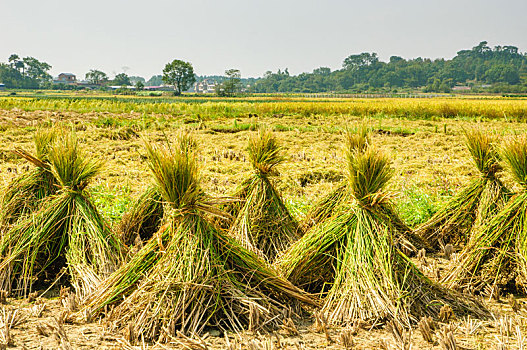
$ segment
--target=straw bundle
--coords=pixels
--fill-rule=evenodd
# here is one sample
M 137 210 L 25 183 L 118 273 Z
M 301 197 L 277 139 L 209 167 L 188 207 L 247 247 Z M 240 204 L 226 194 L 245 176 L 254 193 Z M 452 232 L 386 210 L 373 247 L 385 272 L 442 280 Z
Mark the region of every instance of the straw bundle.
M 270 177 L 276 173 L 276 167 L 284 161 L 281 150 L 275 137 L 269 131 L 260 130 L 256 136 L 250 138 L 248 148 L 249 158 L 255 170 L 249 178 L 244 181 L 236 196 L 241 199 L 236 218 L 230 230 L 230 234 L 240 241 L 245 247 L 254 251 L 269 261 L 273 261 L 276 256 L 287 248 L 301 236 L 297 222 L 291 215 L 282 200 L 281 196 L 272 184 Z
M 514 179 L 520 185 L 521 190 L 511 198 L 501 210 L 483 224 L 476 227 L 471 235 L 470 240 L 460 254 L 459 261 L 445 278 L 444 282 L 455 288 L 467 289 L 476 292 L 481 291 L 486 287 L 497 287 L 509 290 L 516 290 L 519 284 L 525 286 L 527 253 L 526 247 L 527 225 L 527 137 L 523 136 L 515 139 L 511 139 L 502 147 L 501 155 Z
M 164 211 L 163 206 L 163 202 L 161 194 L 155 186 L 149 186 L 146 190 L 132 205 L 131 209 L 124 214 L 117 229 L 119 235 L 124 244 L 129 246 L 138 242 L 145 242 L 151 238 L 160 228 Z
M 179 146 L 173 149 L 147 145 L 149 164 L 159 191 L 170 210 L 165 211 L 163 226 L 130 261 L 105 281 L 99 290 L 87 299 L 85 306 L 94 314 L 100 313 L 106 305 L 112 304 L 116 305 L 108 318 L 117 328 L 132 327 L 135 334 L 148 340 L 164 340 L 164 334 L 173 335 L 178 331 L 189 334 L 199 333 L 207 326 L 215 326 L 228 329 L 239 330 L 249 327 L 256 329 L 275 326 L 280 322 L 282 309 L 300 300 L 309 303 L 314 302 L 300 290 L 274 272 L 254 253 L 244 248 L 212 223 L 210 215 L 222 215 L 214 207 L 214 202 L 200 189 L 198 171 L 193 151 L 184 146 L 186 137 L 179 137 Z
M 17 221 L 20 217 L 35 211 L 38 207 L 41 200 L 55 192 L 57 188 L 55 179 L 49 170 L 48 155 L 49 147 L 59 133 L 58 129 L 53 128 L 49 129 L 39 129 L 35 134 L 33 138 L 36 150 L 36 155 L 33 155 L 26 151 L 21 149 L 17 149 L 13 152 L 32 163 L 35 167 L 15 178 L 6 188 L 2 197 L 0 215 L 0 226 L 4 231 L 10 225 Z
M 329 323 L 343 324 L 359 319 L 366 321 L 383 321 L 394 319 L 406 325 L 414 323 L 422 316 L 436 317 L 442 305 L 448 305 L 458 313 L 472 312 L 481 315 L 486 313 L 478 304 L 469 300 L 461 301 L 452 293 L 426 278 L 401 251 L 396 248 L 396 243 L 399 221 L 395 216 L 389 194 L 384 189 L 392 174 L 388 159 L 373 147 L 363 152 L 355 152 L 349 156 L 349 180 L 353 201 L 348 210 L 339 213 L 320 225 L 316 226 L 280 257 L 277 266 L 291 281 L 313 292 L 322 292 L 325 296 L 323 309 Z
M 341 184 L 334 190 L 313 205 L 302 226 L 307 230 L 327 220 L 333 216 L 337 216 L 341 213 L 348 211 L 355 201 L 355 196 L 353 192 L 353 184 L 350 185 L 349 180 Z M 382 209 L 385 213 L 385 215 L 391 218 L 392 223 L 396 229 L 395 244 L 408 255 L 415 254 L 418 250 L 423 248 L 427 249 L 430 247 L 404 223 L 395 212 L 394 206 L 386 206 Z M 372 143 L 369 136 L 367 127 L 363 125 L 354 130 L 348 130 L 345 135 L 344 153 L 349 164 L 354 161 L 358 154 L 362 154 L 370 148 Z
M 510 193 L 496 175 L 501 169 L 498 162 L 499 158 L 494 145 L 494 138 L 477 130 L 465 131 L 466 144 L 476 167 L 481 175 L 473 181 L 427 221 L 417 229 L 416 233 L 429 243 L 432 247 L 437 248 L 448 243 L 456 245 L 467 243 L 469 233 L 476 224 L 484 222 L 501 208 L 510 197 Z
M 31 215 L 17 221 L 4 235 L 0 243 L 0 255 L 2 259 L 0 266 L 1 288 L 19 295 L 27 295 L 33 288 L 45 285 L 66 264 L 71 281 L 79 297 L 93 290 L 101 279 L 113 272 L 120 259 L 120 243 L 111 233 L 101 216 L 90 201 L 86 187 L 100 169 L 100 163 L 89 158 L 79 148 L 76 138 L 72 133 L 58 137 L 51 144 L 48 151 L 49 169 L 59 187 L 57 193 L 42 201 L 38 210 Z
M 302 226 L 305 231 L 332 216 L 335 211 L 344 203 L 349 202 L 352 197 L 348 189 L 347 183 L 344 181 L 337 186 L 334 190 L 324 196 L 313 204 L 307 214 Z M 366 125 L 362 125 L 354 129 L 348 129 L 345 133 L 344 152 L 346 155 L 353 154 L 354 151 L 361 152 L 365 151 L 371 143 L 368 129 Z

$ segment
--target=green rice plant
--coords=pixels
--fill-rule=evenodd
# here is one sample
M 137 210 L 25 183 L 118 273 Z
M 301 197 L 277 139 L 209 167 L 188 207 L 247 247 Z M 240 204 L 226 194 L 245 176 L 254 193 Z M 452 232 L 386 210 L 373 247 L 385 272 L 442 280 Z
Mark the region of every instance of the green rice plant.
M 0 220 L 0 226 L 4 231 L 12 224 L 22 216 L 29 214 L 37 209 L 42 199 L 56 192 L 56 182 L 54 177 L 50 171 L 48 156 L 49 148 L 52 143 L 59 133 L 59 129 L 56 128 L 38 129 L 33 138 L 36 150 L 35 156 L 24 150 L 18 149 L 13 152 L 32 163 L 35 167 L 25 172 L 13 180 L 4 191 L 1 201 Z
M 215 201 L 207 196 L 200 187 L 198 169 L 194 152 L 180 136 L 177 147 L 172 148 L 147 145 L 148 163 L 166 206 L 163 219 L 165 223 L 128 263 L 124 265 L 111 276 L 87 299 L 84 307 L 94 315 L 102 313 L 106 305 L 114 305 L 113 311 L 106 318 L 120 330 L 133 324 L 133 331 L 138 337 L 154 341 L 162 341 L 179 331 L 185 334 L 200 334 L 207 325 L 239 331 L 246 328 L 263 329 L 279 325 L 282 320 L 281 310 L 300 301 L 315 304 L 309 296 L 280 276 L 253 252 L 247 249 L 211 222 L 211 216 L 223 215 L 215 206 Z
M 411 227 L 414 227 L 423 223 L 430 219 L 433 214 L 437 211 L 436 201 L 427 193 L 417 187 L 417 186 L 413 185 L 404 189 L 401 197 L 397 203 L 397 208 L 401 218 L 405 222 Z
M 329 324 L 349 324 L 358 319 L 366 321 L 383 322 L 392 319 L 407 326 L 415 323 L 423 316 L 437 317 L 439 311 L 444 305 L 448 305 L 459 314 L 471 313 L 481 316 L 487 315 L 485 309 L 474 300 L 447 290 L 424 276 L 404 253 L 397 248 L 397 240 L 403 235 L 399 232 L 401 224 L 394 211 L 391 197 L 385 188 L 392 174 L 388 159 L 374 147 L 362 152 L 357 152 L 349 158 L 350 193 L 354 196 L 349 207 L 314 227 L 277 260 L 276 266 L 289 280 L 313 293 L 321 293 L 324 297 L 323 311 Z
M 96 287 L 100 280 L 115 270 L 122 258 L 121 243 L 111 232 L 97 210 L 90 201 L 86 187 L 99 171 L 101 163 L 90 158 L 80 150 L 75 134 L 65 134 L 56 138 L 48 150 L 49 169 L 58 186 L 57 193 L 41 201 L 39 209 L 32 214 L 20 219 L 4 234 L 0 243 L 0 255 L 2 259 L 0 265 L 1 287 L 18 295 L 26 295 L 36 288 L 50 283 L 49 278 L 66 266 L 72 284 L 81 298 Z
M 286 207 L 280 194 L 276 189 L 271 181 L 270 176 L 276 173 L 276 167 L 285 159 L 281 154 L 281 150 L 275 137 L 267 130 L 261 129 L 256 136 L 250 138 L 248 149 L 249 158 L 255 171 L 243 183 L 236 196 L 240 200 L 237 212 L 230 211 L 237 216 L 230 230 L 230 234 L 241 242 L 245 247 L 254 251 L 269 261 L 273 261 L 275 257 L 288 247 L 301 236 L 299 226 Z
M 434 249 L 439 249 L 441 245 L 452 244 L 463 244 L 467 242 L 469 233 L 476 224 L 484 222 L 501 208 L 510 197 L 510 193 L 496 175 L 501 169 L 499 162 L 499 157 L 494 144 L 494 139 L 489 135 L 477 130 L 465 131 L 466 144 L 475 165 L 481 175 L 450 200 L 425 223 L 416 229 L 416 233 L 429 243 Z
M 527 139 L 524 135 L 507 141 L 501 149 L 501 155 L 509 171 L 513 177 L 521 186 L 521 190 L 512 197 L 498 212 L 484 223 L 475 227 L 466 246 L 460 253 L 458 262 L 444 279 L 449 286 L 479 292 L 488 287 L 514 290 L 521 286 L 525 287 L 527 252 L 526 246 L 527 227 Z

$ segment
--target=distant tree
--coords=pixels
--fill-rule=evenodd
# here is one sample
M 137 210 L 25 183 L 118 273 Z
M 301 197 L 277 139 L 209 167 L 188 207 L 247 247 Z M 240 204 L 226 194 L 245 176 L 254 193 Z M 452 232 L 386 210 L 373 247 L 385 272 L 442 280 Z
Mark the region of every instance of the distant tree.
M 8 59 L 9 64 L 10 62 L 11 67 L 16 69 L 20 72 L 24 70 L 24 63 L 22 59 L 21 60 L 18 54 L 12 54 Z
M 52 78 L 48 71 L 53 67 L 46 62 L 42 62 L 37 59 L 33 57 L 24 57 L 23 61 L 25 69 L 25 74 L 28 78 L 33 79 L 41 83 L 51 81 Z
M 144 84 L 143 82 L 139 80 L 140 81 L 137 81 L 135 85 L 136 89 L 136 90 L 141 91 L 143 90 L 145 85 Z
M 127 86 L 131 85 L 131 82 L 129 76 L 125 73 L 120 73 L 116 75 L 112 83 L 118 86 Z
M 327 67 L 320 67 L 313 70 L 313 74 L 318 75 L 329 75 L 331 73 L 331 69 Z
M 181 95 L 182 92 L 186 90 L 196 81 L 194 72 L 192 64 L 189 62 L 184 62 L 184 61 L 175 59 L 171 62 L 166 64 L 163 70 L 163 82 L 169 85 L 173 85 L 175 90 L 175 95 Z
M 398 56 L 391 56 L 389 60 L 390 63 L 395 63 L 404 61 L 404 59 L 402 57 Z
M 225 71 L 227 79 L 222 83 L 218 85 L 216 89 L 216 93 L 220 96 L 232 96 L 236 95 L 236 93 L 240 92 L 241 86 L 241 73 L 239 69 L 229 69 Z
M 108 80 L 108 78 L 107 74 L 103 72 L 98 70 L 92 69 L 85 75 L 85 79 L 92 84 L 99 85 Z
M 144 78 L 140 76 L 129 76 L 130 82 L 133 86 L 134 85 L 138 82 L 141 81 L 144 85 L 146 81 L 145 78 Z
M 163 84 L 163 82 L 162 75 L 154 75 L 144 84 L 147 86 L 158 86 Z
M 8 88 L 21 88 L 25 86 L 21 85 L 24 83 L 24 78 L 21 73 L 10 64 L 0 63 L 0 81 Z
M 11 54 L 8 59 L 9 64 L 2 64 L 0 75 L 1 75 L 0 81 L 2 81 L 7 87 L 14 88 L 36 88 L 48 86 L 52 78 L 48 72 L 52 66 L 45 62 L 42 62 L 33 57 L 27 57 L 21 58 L 16 54 Z
M 343 63 L 343 67 L 348 70 L 356 70 L 362 67 L 369 66 L 374 64 L 378 62 L 378 58 L 376 53 L 362 53 L 357 55 L 351 55 L 346 58 Z

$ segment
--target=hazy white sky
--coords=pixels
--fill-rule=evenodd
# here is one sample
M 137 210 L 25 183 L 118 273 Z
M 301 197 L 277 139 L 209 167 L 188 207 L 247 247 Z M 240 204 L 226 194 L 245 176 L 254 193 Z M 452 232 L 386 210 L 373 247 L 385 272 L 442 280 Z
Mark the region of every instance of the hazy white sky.
M 244 77 L 264 75 L 265 71 L 289 68 L 290 73 L 309 72 L 322 65 L 339 70 L 344 58 L 351 54 L 363 52 L 377 52 L 383 61 L 394 55 L 405 57 L 451 58 L 459 50 L 473 47 L 484 39 L 491 45 L 515 45 L 523 52 L 527 50 L 527 0 L 445 0 L 437 1 L 415 0 L 378 0 L 374 1 L 336 0 L 259 0 L 146 0 L 0 0 L 0 62 L 6 62 L 10 53 L 17 53 L 21 56 L 33 56 L 54 66 L 51 73 L 72 72 L 81 77 L 91 68 L 104 70 L 110 77 L 125 70 L 127 74 L 143 76 L 147 79 L 154 74 L 161 74 L 164 64 L 175 58 L 191 61 L 198 75 L 222 74 L 227 68 L 239 68 Z

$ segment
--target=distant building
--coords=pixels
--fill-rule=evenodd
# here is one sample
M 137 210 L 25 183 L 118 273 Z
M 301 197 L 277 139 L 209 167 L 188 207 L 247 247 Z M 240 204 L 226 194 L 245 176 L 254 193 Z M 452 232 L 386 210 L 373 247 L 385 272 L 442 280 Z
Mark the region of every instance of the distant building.
M 111 86 L 107 86 L 107 88 L 109 88 L 111 90 L 125 89 L 132 90 L 136 90 L 136 87 L 134 86 L 123 86 L 113 85 Z
M 471 87 L 469 86 L 455 86 L 451 89 L 454 91 L 467 91 L 471 90 Z
M 174 91 L 174 87 L 173 86 L 161 85 L 159 86 L 146 86 L 143 88 L 144 90 L 153 91 Z
M 62 83 L 71 84 L 76 83 L 77 80 L 75 75 L 71 73 L 60 73 L 58 77 L 54 82 L 57 83 Z
M 197 93 L 214 93 L 216 89 L 216 82 L 205 79 L 205 80 L 198 82 L 197 81 L 194 85 L 194 92 Z
M 5 90 L 5 84 L 1 83 L 0 84 L 0 91 L 3 90 Z

